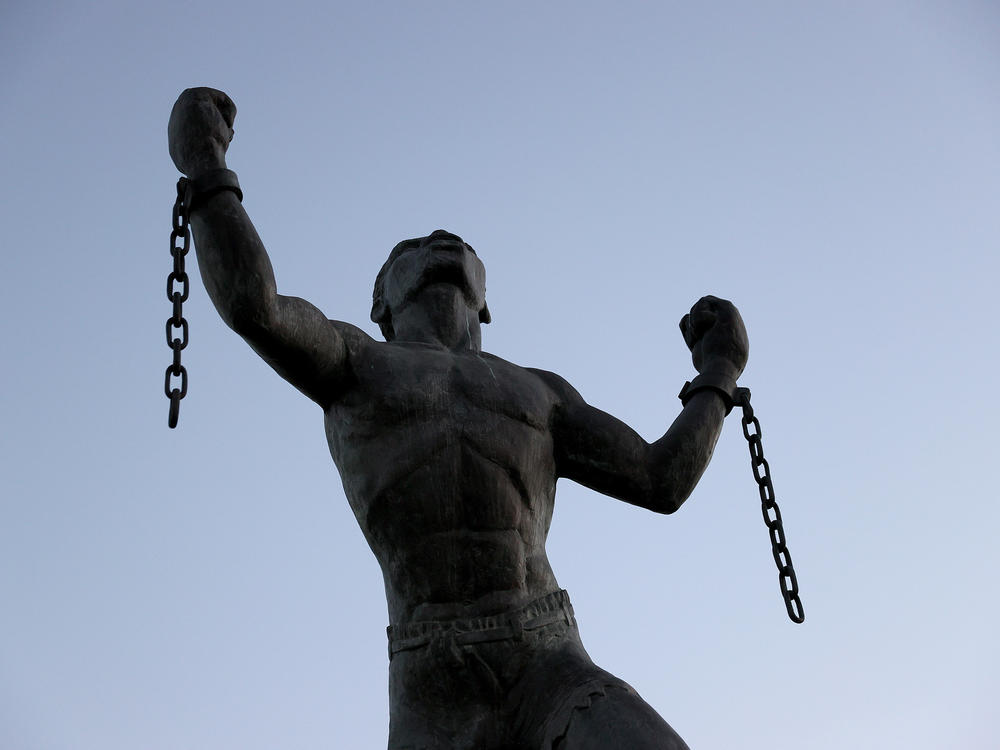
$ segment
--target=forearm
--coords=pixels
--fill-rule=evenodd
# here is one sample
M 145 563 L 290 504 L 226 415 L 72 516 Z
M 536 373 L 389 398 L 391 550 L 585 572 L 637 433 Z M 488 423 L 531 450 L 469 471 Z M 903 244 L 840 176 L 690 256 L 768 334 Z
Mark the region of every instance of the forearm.
M 686 385 L 680 394 L 684 407 L 664 436 L 650 447 L 647 464 L 650 478 L 650 498 L 654 511 L 670 513 L 674 511 L 688 498 L 710 462 L 726 415 L 733 406 L 732 399 L 739 378 L 747 361 L 749 345 L 743 320 L 731 302 L 707 295 L 699 300 L 682 320 L 680 326 L 686 342 L 692 350 L 692 358 L 699 375 Z
M 215 193 L 197 202 L 191 217 L 196 253 L 203 282 L 219 314 L 230 327 L 239 332 L 263 325 L 269 316 L 274 314 L 277 297 L 273 270 L 265 249 L 252 223 L 235 194 L 227 189 Z
M 692 396 L 663 437 L 649 446 L 646 459 L 649 482 L 649 490 L 643 506 L 660 513 L 673 513 L 688 498 L 709 464 L 722 429 L 728 407 L 719 394 L 710 390 L 702 390 Z

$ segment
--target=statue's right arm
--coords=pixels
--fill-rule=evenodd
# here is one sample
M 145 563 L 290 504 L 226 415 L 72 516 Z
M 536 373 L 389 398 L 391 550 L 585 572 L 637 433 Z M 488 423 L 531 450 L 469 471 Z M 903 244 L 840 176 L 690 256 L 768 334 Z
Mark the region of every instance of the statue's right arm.
M 225 322 L 251 345 L 279 374 L 324 408 L 339 395 L 349 378 L 347 348 L 341 329 L 348 326 L 330 321 L 319 309 L 303 299 L 278 295 L 269 255 L 235 193 L 224 189 L 198 201 L 190 217 L 201 275 L 212 302 Z M 213 170 L 225 168 L 225 151 L 231 138 L 235 107 L 227 95 L 211 88 L 187 89 L 174 106 L 169 125 L 170 153 L 179 169 L 192 179 Z
M 272 367 L 294 386 L 325 408 L 338 394 L 347 380 L 347 359 L 345 341 L 337 326 L 312 304 L 301 298 L 278 295 L 270 261 L 253 225 L 234 193 L 223 191 L 211 196 L 192 213 L 191 222 L 200 272 L 207 291 L 221 317 L 238 334 Z

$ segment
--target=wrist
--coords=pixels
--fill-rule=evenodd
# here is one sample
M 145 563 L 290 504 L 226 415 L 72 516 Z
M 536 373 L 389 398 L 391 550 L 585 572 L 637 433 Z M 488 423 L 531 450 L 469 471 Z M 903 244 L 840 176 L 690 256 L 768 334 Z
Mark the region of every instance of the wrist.
M 223 170 L 228 169 L 226 162 L 224 158 L 220 159 L 210 157 L 186 165 L 186 169 L 182 172 L 191 180 L 197 180 L 211 173 Z
M 220 192 L 229 191 L 234 193 L 241 203 L 243 196 L 236 173 L 223 167 L 201 173 L 198 177 L 188 178 L 185 190 L 185 202 L 189 212 L 197 209 L 210 197 Z
M 726 378 L 730 379 L 735 382 L 739 378 L 743 371 L 745 365 L 738 365 L 728 358 L 714 358 L 703 361 L 698 369 L 699 375 Z
M 703 371 L 691 381 L 685 383 L 678 396 L 685 407 L 696 393 L 709 391 L 719 396 L 724 401 L 727 416 L 735 405 L 737 388 L 736 375 L 720 371 Z

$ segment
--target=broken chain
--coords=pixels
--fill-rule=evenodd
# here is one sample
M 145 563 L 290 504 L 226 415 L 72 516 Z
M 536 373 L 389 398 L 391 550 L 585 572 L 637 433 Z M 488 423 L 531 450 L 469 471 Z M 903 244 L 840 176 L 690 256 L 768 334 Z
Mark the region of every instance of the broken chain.
M 802 623 L 804 619 L 804 612 L 799 595 L 798 585 L 790 554 L 787 549 L 781 514 L 775 499 L 775 495 L 769 471 L 769 465 L 763 454 L 760 423 L 755 416 L 750 401 L 750 391 L 746 388 L 736 388 L 734 402 L 742 407 L 743 413 L 742 420 L 743 432 L 749 447 L 753 476 L 758 485 L 759 493 L 762 503 L 762 515 L 769 531 L 774 561 L 778 569 L 781 592 L 789 618 L 796 623 Z
M 182 303 L 188 299 L 190 288 L 189 278 L 185 270 L 185 259 L 190 247 L 189 208 L 186 197 L 188 184 L 187 178 L 181 177 L 177 184 L 177 197 L 173 207 L 170 252 L 173 259 L 173 270 L 168 274 L 166 290 L 168 299 L 172 304 L 172 315 L 166 322 L 166 341 L 173 354 L 172 362 L 165 370 L 164 393 L 169 400 L 168 427 L 175 428 L 178 420 L 180 401 L 187 395 L 188 377 L 187 370 L 181 363 L 181 352 L 188 344 L 189 326 L 182 314 Z M 179 378 L 179 382 L 172 384 L 172 378 Z

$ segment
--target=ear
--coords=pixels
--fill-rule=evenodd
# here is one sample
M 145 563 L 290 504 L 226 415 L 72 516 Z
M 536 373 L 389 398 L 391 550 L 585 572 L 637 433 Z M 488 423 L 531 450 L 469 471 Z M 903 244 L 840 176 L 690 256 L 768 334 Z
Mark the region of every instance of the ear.
M 373 304 L 372 311 L 370 317 L 372 321 L 378 324 L 385 340 L 390 342 L 394 337 L 394 330 L 392 324 L 391 315 L 386 305 L 380 300 L 376 300 Z

